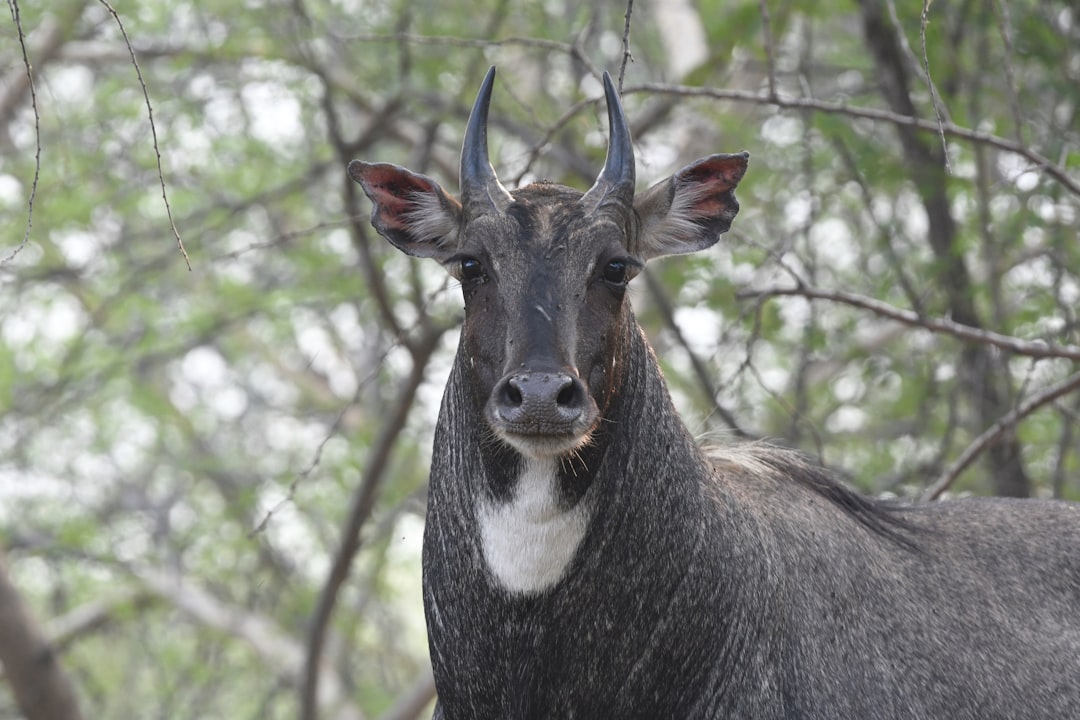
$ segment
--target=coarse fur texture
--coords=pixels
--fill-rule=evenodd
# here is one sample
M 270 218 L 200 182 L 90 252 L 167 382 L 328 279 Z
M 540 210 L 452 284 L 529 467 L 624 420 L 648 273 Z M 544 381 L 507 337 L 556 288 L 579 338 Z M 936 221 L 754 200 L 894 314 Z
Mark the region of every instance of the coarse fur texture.
M 702 449 L 677 416 L 658 364 L 625 297 L 626 282 L 653 256 L 708 248 L 728 228 L 738 209 L 733 193 L 747 166 L 747 154 L 708 156 L 635 197 L 629 135 L 612 81 L 604 75 L 613 145 L 597 183 L 587 194 L 549 183 L 505 191 L 494 177 L 481 139 L 494 75 L 491 70 L 477 98 L 462 159 L 463 200 L 446 199 L 434 181 L 393 166 L 352 163 L 349 171 L 373 201 L 375 227 L 404 252 L 435 258 L 461 281 L 467 315 L 436 428 L 423 554 L 424 600 L 438 701 L 434 717 L 455 720 L 577 718 L 670 719 L 1037 720 L 1080 717 L 1080 506 L 1061 502 L 983 499 L 908 506 L 882 504 L 849 491 L 831 474 L 795 452 L 760 443 Z

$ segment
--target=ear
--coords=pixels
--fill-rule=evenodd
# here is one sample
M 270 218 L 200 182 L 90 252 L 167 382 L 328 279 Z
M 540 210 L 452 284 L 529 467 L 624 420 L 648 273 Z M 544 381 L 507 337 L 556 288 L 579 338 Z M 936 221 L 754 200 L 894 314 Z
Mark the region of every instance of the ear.
M 636 197 L 632 206 L 641 223 L 635 245 L 628 250 L 645 260 L 664 255 L 687 253 L 710 247 L 718 241 L 719 235 L 728 230 L 739 208 L 733 192 L 747 168 L 749 154 L 743 152 L 736 154 L 716 154 L 694 162 Z
M 408 254 L 421 257 L 432 257 L 442 263 L 453 254 L 457 247 L 461 230 L 462 205 L 442 189 L 435 180 L 393 164 L 381 163 L 372 164 L 354 160 L 348 164 L 348 175 L 360 185 L 374 206 L 371 221 L 376 230 L 396 247 Z

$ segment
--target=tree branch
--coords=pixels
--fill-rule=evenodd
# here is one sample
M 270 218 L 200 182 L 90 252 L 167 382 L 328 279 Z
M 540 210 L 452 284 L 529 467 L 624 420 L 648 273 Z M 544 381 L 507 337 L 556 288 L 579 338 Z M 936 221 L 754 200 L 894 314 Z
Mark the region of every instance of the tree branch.
M 118 613 L 133 608 L 141 608 L 149 604 L 152 597 L 150 593 L 145 591 L 127 591 L 110 598 L 91 601 L 77 607 L 63 615 L 52 619 L 48 624 L 49 641 L 54 650 L 63 651 L 82 636 L 105 627 L 114 621 Z
M 1016 354 L 1036 358 L 1058 358 L 1080 361 L 1080 347 L 1072 345 L 1055 345 L 1038 341 L 1028 341 L 948 320 L 922 316 L 914 312 L 895 307 L 877 300 L 845 291 L 830 291 L 804 286 L 785 288 L 779 287 L 742 291 L 737 294 L 738 299 L 752 299 L 785 296 L 797 296 L 809 299 L 826 300 L 856 307 L 910 326 L 926 329 L 936 333 L 948 334 L 967 341 L 994 346 Z
M 650 270 L 646 269 L 644 273 L 647 287 L 666 325 L 689 358 L 694 374 L 704 393 L 712 401 L 713 409 L 736 436 L 743 439 L 752 439 L 753 435 L 741 427 L 734 415 L 720 404 L 718 390 L 713 384 L 711 374 L 689 344 L 675 320 L 673 307 L 660 282 Z
M 626 67 L 633 58 L 629 48 L 629 42 L 633 9 L 633 0 L 627 0 L 627 5 L 624 17 L 625 22 L 622 40 L 622 46 L 623 50 L 620 65 L 618 80 L 618 87 L 621 94 L 622 91 Z
M 1010 431 L 1023 419 L 1039 408 L 1050 403 L 1080 387 L 1080 373 L 1076 373 L 1039 393 L 1001 418 L 979 435 L 921 496 L 922 500 L 927 501 L 936 499 L 951 486 L 961 473 L 969 467 L 981 453 L 996 443 L 1006 432 Z
M 188 579 L 147 568 L 126 567 L 144 587 L 200 624 L 245 641 L 265 664 L 292 686 L 302 684 L 305 671 L 305 651 L 301 643 L 281 630 L 272 620 L 247 608 L 235 607 L 217 598 Z M 324 709 L 334 709 L 334 720 L 361 720 L 362 714 L 348 699 L 348 695 L 341 683 L 332 675 L 322 684 L 318 699 L 319 706 Z
M 1055 163 L 1037 152 L 1018 143 L 995 135 L 958 126 L 951 122 L 945 121 L 939 126 L 937 121 L 931 121 L 880 109 L 861 107 L 803 97 L 792 97 L 780 95 L 774 98 L 752 91 L 698 87 L 661 83 L 643 83 L 627 87 L 622 94 L 645 93 L 675 95 L 685 97 L 702 97 L 763 105 L 770 105 L 787 109 L 801 109 L 889 123 L 898 126 L 937 134 L 941 132 L 948 136 L 986 145 L 1016 154 L 1028 160 L 1075 195 L 1080 196 L 1080 181 L 1072 177 L 1065 168 Z
M 347 578 L 353 559 L 361 547 L 360 531 L 371 513 L 381 484 L 384 478 L 396 440 L 407 419 L 417 390 L 424 377 L 428 362 L 442 335 L 442 329 L 434 328 L 427 333 L 413 347 L 413 368 L 400 390 L 398 398 L 371 449 L 367 466 L 361 483 L 353 497 L 341 536 L 341 543 L 320 596 L 308 637 L 305 669 L 301 692 L 301 720 L 317 720 L 317 702 L 322 653 L 326 633 L 339 593 Z
M 153 112 L 148 90 L 146 85 L 132 44 L 125 28 L 118 14 L 107 0 L 97 0 L 103 5 L 113 18 L 119 29 L 130 54 L 132 64 L 135 70 L 145 100 L 152 137 L 158 176 L 162 197 L 172 232 L 189 271 L 192 270 L 190 260 L 174 220 L 167 193 Z
M 17 0 L 9 0 L 9 4 L 19 39 L 26 79 L 25 84 L 19 83 L 12 88 L 9 99 L 10 103 L 9 108 L 14 108 L 15 99 L 22 95 L 18 86 L 22 85 L 29 90 L 34 119 L 35 143 L 35 169 L 27 203 L 27 216 L 24 234 L 20 243 L 13 251 L 0 260 L 0 265 L 4 265 L 16 257 L 28 245 L 33 222 L 33 210 L 41 167 L 41 141 L 40 114 L 37 104 L 37 97 L 32 68 L 27 49 L 26 39 L 24 34 Z M 49 45 L 60 43 L 60 33 L 58 31 L 46 37 L 44 41 L 47 51 Z M 11 111 L 0 105 L 0 112 L 6 114 Z

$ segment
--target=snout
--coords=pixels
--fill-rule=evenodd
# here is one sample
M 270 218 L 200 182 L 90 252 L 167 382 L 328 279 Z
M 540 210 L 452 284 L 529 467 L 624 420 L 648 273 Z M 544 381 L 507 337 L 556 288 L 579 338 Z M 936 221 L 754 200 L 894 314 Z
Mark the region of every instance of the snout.
M 488 420 L 497 434 L 525 455 L 534 456 L 551 456 L 566 453 L 585 443 L 598 414 L 597 408 L 584 383 L 576 373 L 563 370 L 520 370 L 509 374 L 496 384 L 488 403 Z

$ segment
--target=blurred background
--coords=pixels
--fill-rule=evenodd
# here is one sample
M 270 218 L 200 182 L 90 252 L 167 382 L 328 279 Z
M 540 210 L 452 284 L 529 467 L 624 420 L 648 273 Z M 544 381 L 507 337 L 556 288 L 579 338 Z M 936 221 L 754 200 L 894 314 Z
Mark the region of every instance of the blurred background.
M 607 132 L 599 73 L 625 68 L 624 100 L 636 141 L 641 188 L 714 152 L 751 152 L 734 228 L 709 252 L 658 262 L 633 284 L 632 297 L 690 431 L 715 443 L 762 437 L 802 449 L 838 469 L 862 491 L 911 498 L 969 493 L 1079 498 L 1080 104 L 1080 18 L 1072 2 L 818 2 L 683 0 L 512 3 L 507 0 L 172 0 L 9 2 L 0 43 L 0 512 L 0 718 L 38 717 L 19 701 L 32 681 L 55 683 L 88 718 L 411 718 L 424 716 L 433 696 L 420 597 L 420 546 L 432 431 L 462 316 L 460 292 L 435 263 L 406 258 L 370 229 L 368 201 L 343 172 L 350 159 L 394 162 L 434 177 L 454 193 L 463 125 L 485 69 L 499 66 L 489 131 L 493 161 L 506 186 L 545 178 L 586 190 L 602 165 Z M 39 648 L 52 648 L 55 665 L 33 666 Z

